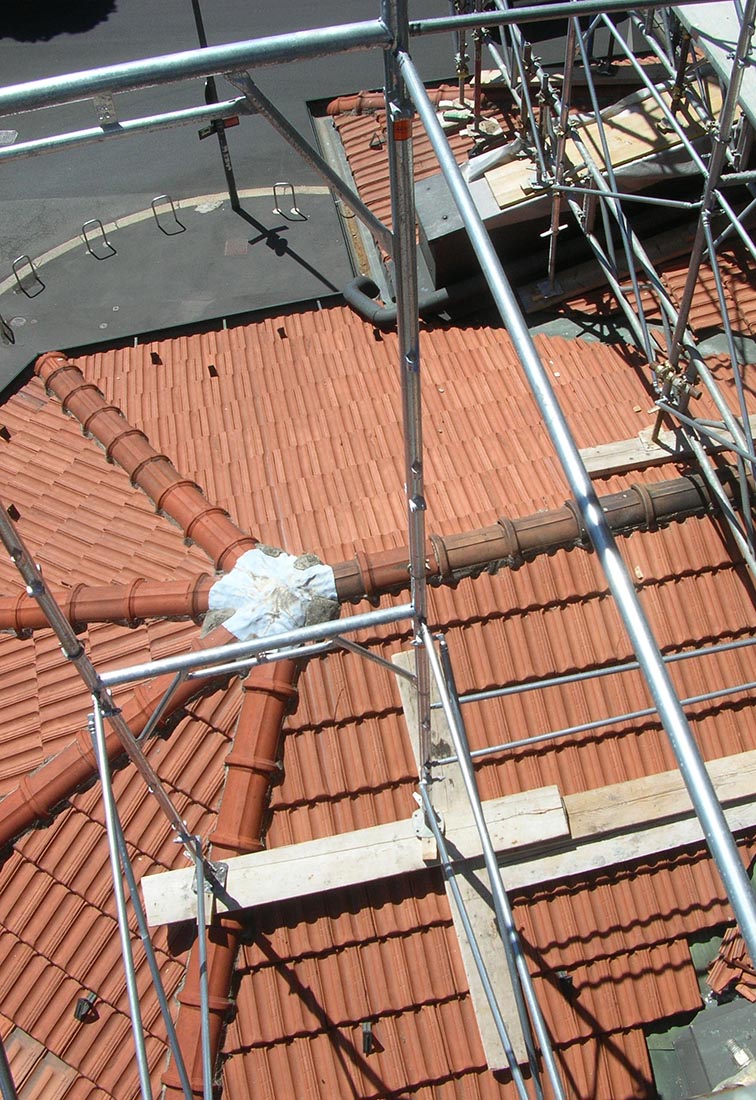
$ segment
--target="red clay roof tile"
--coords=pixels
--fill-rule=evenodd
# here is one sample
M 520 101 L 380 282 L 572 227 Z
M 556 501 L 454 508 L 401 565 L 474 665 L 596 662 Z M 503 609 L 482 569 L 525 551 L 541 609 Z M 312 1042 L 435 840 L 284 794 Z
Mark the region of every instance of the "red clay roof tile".
M 337 562 L 361 550 L 403 545 L 405 524 L 394 337 L 373 341 L 371 330 L 342 308 L 299 310 L 198 339 L 157 340 L 158 367 L 143 347 L 81 358 L 81 368 L 150 438 L 248 527 L 295 550 L 311 546 Z M 286 1082 L 307 1097 L 411 1091 L 419 1097 L 507 1098 L 512 1090 L 486 1070 L 445 896 L 434 874 L 308 901 L 261 912 L 239 962 L 238 1016 L 228 1031 L 224 1077 L 234 1095 L 282 1095 Z M 682 937 L 727 919 L 728 911 L 709 863 L 697 851 L 684 860 L 655 862 L 631 875 L 601 876 L 515 897 L 515 906 L 560 1044 L 559 1056 L 579 1095 L 646 1096 L 649 1070 L 639 1025 L 667 1011 L 694 1007 L 699 993 Z M 80 792 L 54 823 L 25 837 L 1 870 L 0 1005 L 80 1073 L 71 1097 L 88 1096 L 95 1080 L 108 1095 L 129 1099 L 135 1089 L 98 791 Z M 560 503 L 566 495 L 505 333 L 472 325 L 428 330 L 423 336 L 430 529 L 450 531 Z M 6 403 L 12 439 L 0 448 L 0 482 L 6 490 L 21 469 L 40 498 L 19 523 L 53 581 L 189 576 L 208 565 L 74 426 L 34 382 Z M 310 663 L 300 682 L 301 706 L 288 721 L 284 777 L 272 796 L 268 844 L 274 847 L 408 816 L 416 771 L 396 693 L 386 672 L 347 653 Z M 431 592 L 431 620 L 446 630 L 462 691 L 628 660 L 629 650 L 592 554 L 562 551 L 523 567 Z M 620 541 L 665 650 L 746 635 L 753 629 L 751 589 L 711 520 L 704 518 Z M 655 719 L 509 753 L 479 767 L 484 798 L 556 782 L 565 794 L 668 769 L 673 760 Z M 23 765 L 38 763 L 85 721 L 87 697 L 56 658 L 57 643 L 44 632 L 28 643 L 2 638 L 3 653 L 16 655 L 2 693 L 12 716 L 5 790 Z M 611 441 L 650 423 L 648 385 L 631 354 L 551 339 L 541 343 L 581 446 Z M 193 704 L 167 740 L 150 741 L 149 753 L 191 829 L 211 834 L 240 698 L 236 689 Z M 636 673 L 467 708 L 472 745 L 490 744 L 648 705 Z M 137 875 L 186 862 L 140 781 L 126 768 L 114 780 Z M 85 638 L 97 663 L 107 667 L 185 649 L 196 627 L 161 623 L 138 628 L 92 627 Z M 750 698 L 733 698 L 693 709 L 694 727 L 710 758 L 750 748 Z M 674 678 L 687 695 L 749 678 L 749 656 L 732 653 L 676 664 Z M 155 935 L 160 962 L 172 991 L 181 979 L 186 950 L 162 928 Z M 106 994 L 100 1021 L 83 1029 L 72 1018 L 72 1004 L 91 980 Z M 386 658 L 408 643 L 402 626 L 372 630 L 364 639 Z M 569 1014 L 549 975 L 562 967 L 572 974 L 579 994 Z M 670 475 L 667 469 L 604 479 L 607 492 Z M 367 1012 L 375 1016 L 376 1054 L 362 1057 L 361 1022 Z M 161 1034 L 152 996 L 143 993 L 148 1029 Z M 149 1051 L 157 1082 L 165 1046 L 151 1037 Z M 0 563 L 5 591 L 19 588 L 8 564 Z M 220 376 L 210 381 L 204 365 L 210 355 Z M 23 671 L 33 657 L 38 669 L 30 682 Z M 54 903 L 62 921 L 45 921 Z M 16 994 L 23 971 L 26 1001 Z M 37 405 L 28 422 L 26 396 Z

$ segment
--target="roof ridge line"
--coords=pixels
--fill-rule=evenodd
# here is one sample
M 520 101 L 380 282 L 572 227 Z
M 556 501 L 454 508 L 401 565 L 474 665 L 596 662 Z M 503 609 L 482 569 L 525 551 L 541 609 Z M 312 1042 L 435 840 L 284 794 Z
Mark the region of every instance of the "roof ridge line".
M 49 352 L 37 359 L 34 369 L 48 390 L 60 399 L 63 410 L 78 419 L 84 433 L 92 436 L 104 447 L 107 459 L 120 465 L 129 476 L 132 483 L 139 488 L 154 502 L 156 509 L 175 521 L 189 538 L 208 554 L 218 569 L 229 569 L 245 550 L 254 548 L 258 540 L 240 530 L 223 509 L 210 503 L 198 485 L 180 475 L 168 457 L 155 451 L 144 432 L 131 426 L 120 409 L 107 403 L 99 388 L 86 380 L 78 366 L 59 352 Z

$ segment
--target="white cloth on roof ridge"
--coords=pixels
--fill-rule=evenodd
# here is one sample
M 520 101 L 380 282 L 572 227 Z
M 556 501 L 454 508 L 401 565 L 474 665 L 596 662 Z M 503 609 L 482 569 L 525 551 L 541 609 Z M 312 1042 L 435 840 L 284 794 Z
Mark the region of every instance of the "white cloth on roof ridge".
M 269 636 L 301 627 L 307 623 L 322 621 L 337 617 L 339 609 L 333 570 L 311 553 L 296 557 L 276 548 L 259 546 L 242 554 L 234 567 L 211 587 L 209 597 L 209 611 L 229 611 L 230 617 L 222 623 L 240 641 Z

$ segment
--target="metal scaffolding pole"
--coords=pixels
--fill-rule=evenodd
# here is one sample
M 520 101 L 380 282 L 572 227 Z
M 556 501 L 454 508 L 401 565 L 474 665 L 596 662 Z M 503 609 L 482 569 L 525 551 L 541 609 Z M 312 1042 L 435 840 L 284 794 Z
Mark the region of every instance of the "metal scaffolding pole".
M 389 255 L 393 254 L 393 235 L 386 225 L 376 216 L 312 146 L 308 144 L 269 98 L 265 95 L 247 72 L 226 73 L 226 78 L 233 86 L 242 91 L 246 99 L 284 138 L 295 150 L 303 161 L 315 170 L 336 192 L 345 204 L 359 218 Z
M 578 503 L 587 534 L 593 544 L 655 704 L 658 709 L 687 788 L 752 958 L 756 960 L 756 900 L 719 802 L 637 596 L 598 501 L 594 489 L 514 295 L 458 167 L 421 80 L 408 53 L 399 52 L 398 64 L 427 132 L 487 280 L 492 295 L 515 348 L 559 458 L 572 493 Z
M 412 604 L 403 604 L 392 607 L 380 608 L 373 611 L 317 624 L 312 624 L 265 638 L 233 643 L 205 649 L 201 651 L 164 658 L 101 673 L 100 682 L 108 688 L 147 679 L 153 679 L 165 673 L 189 672 L 197 669 L 218 666 L 308 642 L 337 637 L 342 634 L 413 619 L 414 609 Z M 0 515 L 0 536 L 2 533 L 2 519 Z
M 4 1044 L 0 1038 L 0 1094 L 3 1100 L 18 1100 L 17 1091 L 13 1079 Z
M 738 357 L 734 342 L 734 337 L 728 313 L 723 283 L 711 231 L 709 214 L 705 211 L 702 216 L 702 223 L 711 266 L 723 320 L 740 412 L 740 424 L 751 461 L 756 457 L 744 389 L 742 376 L 739 366 Z M 743 514 L 747 528 L 749 524 L 749 512 L 745 508 Z M 753 531 L 749 536 L 750 544 L 753 548 Z
M 508 27 L 513 46 L 513 54 L 519 80 L 519 95 L 522 101 L 520 107 L 522 120 L 529 128 L 534 151 L 538 165 L 537 173 L 540 183 L 547 177 L 548 171 L 541 137 L 536 124 L 536 118 L 529 86 L 529 78 L 525 68 L 523 57 L 523 37 L 517 23 L 511 23 Z M 508 0 L 494 0 L 499 11 L 508 11 L 510 7 Z
M 437 845 L 440 863 L 445 879 L 449 885 L 456 908 L 494 1021 L 495 1026 L 511 1071 L 513 1080 L 520 1100 L 529 1100 L 523 1077 L 515 1055 L 487 969 L 455 875 L 454 868 L 429 795 L 427 781 L 423 780 L 420 785 L 420 802 L 424 810 L 426 820 Z
M 93 712 L 91 729 L 101 783 L 103 804 L 117 917 L 126 982 L 132 1031 L 135 1047 L 142 1100 L 153 1100 L 136 977 L 116 835 L 115 823 L 117 812 L 113 795 L 101 706 L 99 696 L 92 694 Z
M 456 754 L 475 825 L 481 842 L 485 864 L 493 899 L 497 925 L 513 984 L 513 988 L 535 1084 L 541 1095 L 538 1067 L 533 1044 L 533 1030 L 537 1038 L 546 1071 L 556 1100 L 566 1100 L 549 1035 L 536 995 L 524 955 L 508 897 L 504 888 L 496 855 L 482 807 L 461 712 L 456 702 L 456 692 L 445 640 L 440 638 L 442 661 L 435 652 L 433 637 L 425 624 L 422 635 Z
M 643 308 L 633 256 L 630 228 L 620 203 L 613 202 L 614 215 L 619 228 L 629 276 L 637 306 L 637 311 L 642 333 L 642 346 L 649 363 L 654 359 L 648 326 Z M 616 178 L 612 164 L 608 141 L 591 73 L 589 60 L 578 20 L 571 20 L 575 26 L 575 37 L 587 79 L 587 83 L 604 160 L 604 169 L 609 181 L 609 188 L 616 193 L 618 189 Z M 611 234 L 607 232 L 607 247 L 611 241 Z
M 409 21 L 409 33 L 411 37 L 427 34 L 439 34 L 466 28 L 475 28 L 481 26 L 502 26 L 577 17 L 616 12 L 626 16 L 628 9 L 627 0 L 559 0 L 553 3 L 520 6 L 503 11 L 475 13 L 464 15 L 434 17 Z M 652 9 L 658 8 L 659 0 L 634 0 L 631 7 L 635 10 Z M 708 0 L 687 0 L 691 3 L 704 3 Z
M 559 190 L 564 178 L 564 157 L 569 125 L 569 110 L 575 59 L 575 43 L 576 21 L 571 19 L 568 23 L 565 50 L 564 76 L 557 128 L 557 146 L 555 154 L 555 165 L 551 212 L 548 266 L 548 275 L 549 285 L 553 288 L 555 279 L 557 246 L 561 208 L 561 195 Z
M 413 109 L 393 52 L 388 50 L 385 55 L 388 148 L 389 156 L 397 300 L 397 316 L 405 455 L 405 474 L 409 544 L 409 564 L 415 655 L 420 776 L 424 774 L 430 755 L 430 674 L 427 654 L 420 643 L 421 629 L 427 618 L 426 550 L 424 475 L 416 241 L 412 134 Z M 382 15 L 398 49 L 407 49 L 407 0 L 382 0 Z
M 628 661 L 620 664 L 591 669 L 584 669 L 578 672 L 519 683 L 504 687 L 466 693 L 458 696 L 458 702 L 462 705 L 528 693 L 532 691 L 564 686 L 639 670 L 638 661 Z M 700 657 L 747 648 L 756 644 L 756 637 L 752 637 L 676 653 L 662 655 L 665 664 L 672 664 Z M 440 709 L 440 703 L 434 702 L 431 709 Z
M 471 759 L 475 760 L 547 742 L 572 735 L 593 731 L 607 726 L 634 721 L 653 716 L 658 713 L 654 706 L 624 713 L 610 716 L 539 734 L 470 751 Z M 680 700 L 681 706 L 686 707 L 723 698 L 733 694 L 752 692 L 756 687 L 756 681 L 749 681 L 689 697 Z M 433 760 L 433 767 L 446 766 L 457 761 L 457 757 L 453 755 Z M 463 697 L 458 702 L 465 703 L 474 701 L 469 697 Z M 486 698 L 497 698 L 499 693 L 491 692 Z
M 235 114 L 248 113 L 248 105 L 244 96 L 206 106 L 202 106 L 133 119 L 119 120 L 117 126 L 105 128 L 99 126 L 18 143 L 14 145 L 0 148 L 0 161 L 31 157 L 63 149 L 76 148 L 134 134 L 155 131 L 179 126 L 218 122 Z
M 386 49 L 392 41 L 383 21 L 375 20 L 306 30 L 218 46 L 211 46 L 36 80 L 0 89 L 0 115 L 4 115 L 81 100 L 100 94 L 119 92 L 280 63 L 308 59 L 377 46 Z
M 634 231 L 629 230 L 622 215 L 619 200 L 606 196 L 609 189 L 588 151 L 577 135 L 572 136 L 594 181 L 598 193 L 604 197 L 606 204 L 615 217 L 625 240 L 629 237 L 628 243 L 638 262 L 648 275 L 660 303 L 671 355 L 672 338 L 668 331 L 668 318 L 674 325 L 679 319 L 679 315 L 646 252 Z M 740 452 L 750 457 L 743 429 L 726 404 L 712 375 L 697 352 L 690 336 L 686 333 L 683 337 L 684 345 L 694 359 L 692 366 L 708 390 Z M 751 571 L 756 577 L 756 558 L 737 521 L 733 519 L 729 504 L 725 501 L 718 485 L 714 485 L 703 450 L 695 440 L 692 445 L 702 466 L 702 473 L 707 477 L 717 498 L 722 504 L 725 516 L 731 524 L 734 536 Z M 643 314 L 638 296 L 638 311 L 633 311 L 616 278 L 609 259 L 603 252 L 593 235 L 583 226 L 584 233 L 602 267 L 635 334 L 639 334 L 640 321 L 635 319 Z M 579 223 L 579 214 L 572 201 L 568 200 Z
M 193 1100 L 191 1086 L 178 1040 L 154 950 L 150 937 L 149 928 L 129 856 L 126 840 L 120 820 L 116 811 L 114 818 L 115 835 L 123 874 L 126 880 L 141 939 L 152 978 L 162 1017 L 165 1024 L 169 1048 L 174 1059 L 181 1086 L 186 1100 Z
M 199 971 L 202 1057 L 203 1075 L 203 1100 L 213 1100 L 213 1088 L 212 1079 L 213 1071 L 209 1024 L 209 985 L 206 918 L 205 913 L 205 899 L 206 884 L 201 861 L 197 865 L 196 889 L 197 903 L 197 936 Z M 199 836 L 196 841 L 201 842 Z
M 35 597 L 60 641 L 64 657 L 72 663 L 114 730 L 127 754 L 171 824 L 192 860 L 202 859 L 202 854 L 168 795 L 159 777 L 146 757 L 114 702 L 108 689 L 85 652 L 73 629 L 44 583 L 40 572 L 4 506 L 0 503 L 0 538 L 26 584 L 28 593 Z M 208 866 L 207 872 L 212 878 L 212 868 Z
M 678 319 L 673 336 L 671 355 L 672 364 L 676 366 L 681 350 L 681 341 L 688 317 L 706 244 L 704 217 L 709 212 L 728 149 L 745 68 L 751 49 L 751 43 L 756 25 L 756 0 L 747 0 L 734 57 L 732 73 L 721 112 L 702 199 L 702 208 L 691 255 L 687 279 L 682 293 Z
M 223 122 L 214 124 L 231 207 L 237 213 L 240 209 L 240 202 L 230 152 Z M 200 0 L 191 0 L 192 9 L 199 43 L 201 48 L 206 49 L 208 45 L 200 4 Z M 205 97 L 207 103 L 216 103 L 218 99 L 216 80 L 214 76 L 209 76 L 205 83 Z

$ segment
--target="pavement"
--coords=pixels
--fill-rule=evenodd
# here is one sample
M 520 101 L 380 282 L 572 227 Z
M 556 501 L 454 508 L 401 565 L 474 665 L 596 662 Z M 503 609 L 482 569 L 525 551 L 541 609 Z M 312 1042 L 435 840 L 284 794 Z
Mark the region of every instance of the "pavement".
M 106 139 L 91 145 L 0 162 L 0 328 L 0 388 L 6 387 L 41 351 L 89 346 L 338 293 L 353 274 L 338 208 L 328 188 L 266 121 L 257 116 L 242 116 L 239 126 L 225 131 L 242 204 L 239 213 L 231 209 L 217 139 L 199 140 L 199 124 Z M 66 5 L 40 0 L 0 14 L 0 69 L 4 86 L 197 47 L 198 38 L 189 0 L 72 0 Z M 308 141 L 314 141 L 308 103 L 383 85 L 382 51 L 360 52 L 261 69 L 254 74 L 258 84 Z M 276 5 L 250 4 L 245 0 L 204 1 L 203 16 L 209 45 L 378 17 L 380 0 L 351 0 L 347 8 L 336 0 L 292 0 Z M 88 128 L 97 124 L 91 100 L 0 118 L 0 150 L 21 141 Z M 115 95 L 119 122 L 204 103 L 204 81 L 194 80 Z M 413 54 L 426 80 L 445 78 L 453 68 L 452 40 L 433 36 L 413 44 Z M 446 0 L 411 0 L 412 16 L 447 14 Z M 281 180 L 292 184 L 297 201 L 274 202 L 273 186 Z M 239 94 L 220 77 L 217 89 L 222 100 Z M 81 233 L 86 222 L 89 249 Z
M 296 200 L 305 220 L 274 216 L 271 189 L 241 191 L 242 213 L 234 212 L 224 192 L 177 201 L 174 208 L 164 202 L 87 230 L 92 250 L 86 248 L 80 233 L 41 254 L 32 268 L 26 262 L 19 267 L 19 279 L 12 275 L 0 283 L 0 312 L 16 341 L 0 348 L 0 385 L 5 385 L 44 349 L 65 350 L 149 334 L 298 301 L 317 299 L 337 293 L 353 274 L 335 217 L 333 199 L 325 187 L 307 187 L 299 191 Z

